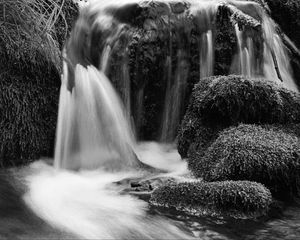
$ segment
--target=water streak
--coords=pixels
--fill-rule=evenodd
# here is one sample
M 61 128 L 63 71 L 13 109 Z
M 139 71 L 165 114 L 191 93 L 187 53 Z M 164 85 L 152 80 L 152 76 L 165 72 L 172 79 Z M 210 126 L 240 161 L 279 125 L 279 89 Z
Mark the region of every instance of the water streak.
M 233 67 L 235 68 L 234 73 L 254 78 L 263 77 L 279 84 L 293 91 L 298 92 L 298 88 L 293 78 L 292 70 L 290 64 L 290 58 L 280 36 L 276 31 L 276 25 L 272 19 L 263 11 L 258 11 L 262 22 L 261 33 L 261 38 L 259 41 L 255 41 L 260 33 L 247 28 L 240 30 L 238 24 L 235 25 L 235 29 L 238 46 L 238 67 L 235 66 L 235 62 L 233 62 Z M 256 44 L 257 49 L 254 48 Z
M 134 166 L 135 158 L 133 151 L 134 147 L 134 139 L 128 123 L 125 116 L 121 102 L 107 77 L 92 66 L 84 67 L 78 64 L 75 70 L 75 86 L 71 93 L 67 88 L 68 73 L 66 69 L 62 81 L 58 121 L 57 134 L 57 139 L 55 155 L 55 166 L 59 168 L 74 169 L 92 169 L 105 166 L 107 169 L 116 170 L 126 167 Z

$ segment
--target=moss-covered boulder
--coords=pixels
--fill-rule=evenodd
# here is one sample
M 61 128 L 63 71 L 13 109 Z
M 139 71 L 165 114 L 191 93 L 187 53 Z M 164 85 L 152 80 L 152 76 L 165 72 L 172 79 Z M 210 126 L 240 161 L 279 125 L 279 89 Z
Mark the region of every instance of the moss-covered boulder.
M 234 126 L 240 123 L 250 123 L 271 124 L 278 123 L 282 124 L 293 123 L 300 123 L 300 95 L 283 87 L 273 82 L 263 79 L 252 79 L 240 76 L 231 75 L 229 76 L 218 76 L 202 79 L 199 83 L 195 85 L 190 101 L 190 105 L 179 129 L 178 140 L 178 150 L 182 157 L 187 157 L 191 144 L 197 144 L 196 148 L 201 147 L 205 149 L 207 144 L 214 140 L 218 132 L 230 126 Z
M 225 123 L 223 124 L 233 125 L 240 122 L 255 123 L 277 123 L 300 122 L 300 95 L 294 92 L 290 91 L 274 82 L 263 79 L 251 79 L 246 77 L 233 75 L 229 76 L 223 76 L 212 78 L 208 81 L 200 81 L 194 88 L 193 108 L 207 121 L 214 122 L 217 124 Z
M 1 9 L 5 9 L 6 14 L 0 16 L 0 20 L 3 22 L 2 29 L 2 34 L 0 34 L 0 129 L 1 133 L 0 138 L 0 168 L 24 164 L 43 156 L 47 156 L 52 157 L 54 152 L 55 130 L 57 115 L 60 81 L 61 60 L 60 51 L 64 43 L 63 43 L 70 29 L 78 11 L 77 7 L 72 1 L 52 0 L 40 2 L 34 1 L 30 4 L 24 0 L 18 1 L 2 1 L 0 4 Z
M 189 169 L 198 177 L 202 177 L 207 181 L 242 180 L 246 180 L 259 182 L 267 186 L 276 197 L 283 198 L 293 196 L 300 196 L 300 139 L 294 134 L 285 132 L 277 127 L 274 129 L 270 126 L 265 127 L 253 125 L 246 125 L 242 125 L 228 129 L 222 132 L 213 144 L 207 150 L 203 157 L 198 158 L 196 149 L 189 159 Z
M 206 182 L 195 181 L 193 182 L 185 182 L 177 184 L 170 184 L 157 188 L 153 193 L 150 200 L 151 204 L 162 207 L 175 208 L 178 210 L 187 212 L 189 214 L 200 216 L 206 215 L 213 216 L 226 216 L 238 218 L 253 217 L 257 217 L 266 214 L 271 203 L 272 199 L 270 191 L 261 184 L 255 182 L 243 181 L 229 181 L 208 183 Z

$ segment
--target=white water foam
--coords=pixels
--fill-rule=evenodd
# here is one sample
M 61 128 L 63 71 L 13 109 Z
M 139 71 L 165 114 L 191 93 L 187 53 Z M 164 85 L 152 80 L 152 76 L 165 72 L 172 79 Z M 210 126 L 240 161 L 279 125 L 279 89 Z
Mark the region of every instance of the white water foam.
M 27 177 L 29 192 L 24 196 L 25 201 L 36 214 L 54 227 L 61 230 L 72 233 L 83 239 L 191 239 L 191 236 L 189 236 L 177 227 L 171 221 L 154 216 L 150 217 L 146 212 L 149 205 L 145 202 L 129 195 L 121 195 L 122 186 L 112 184 L 123 179 L 138 178 L 142 177 L 141 173 L 134 172 L 128 173 L 121 172 L 117 173 L 108 173 L 104 170 L 90 171 L 84 171 L 77 173 L 66 171 L 58 170 L 41 163 L 35 163 L 31 166 L 36 169 L 35 173 Z M 167 159 L 163 165 L 173 161 L 174 153 L 170 154 L 170 158 L 161 158 L 168 155 L 160 149 L 157 154 L 152 155 L 152 158 Z M 150 161 L 150 157 L 146 154 L 142 155 Z M 159 148 L 159 144 L 154 147 Z

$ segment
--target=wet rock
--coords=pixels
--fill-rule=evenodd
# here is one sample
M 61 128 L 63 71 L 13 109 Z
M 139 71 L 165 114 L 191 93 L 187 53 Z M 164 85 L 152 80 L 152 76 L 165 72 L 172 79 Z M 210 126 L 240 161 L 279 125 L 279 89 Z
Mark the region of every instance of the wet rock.
M 253 125 L 242 125 L 231 128 L 220 133 L 219 137 L 215 141 L 207 150 L 203 157 L 199 158 L 196 151 L 191 154 L 189 161 L 189 165 L 195 176 L 202 177 L 207 181 L 242 180 L 248 180 L 262 183 L 269 188 L 274 196 L 281 199 L 286 199 L 292 196 L 300 196 L 300 139 L 294 134 L 289 134 L 277 128 L 273 129 L 269 125 L 267 129 L 261 126 Z
M 294 92 L 288 90 L 273 82 L 263 79 L 252 79 L 240 76 L 231 75 L 229 76 L 218 76 L 202 79 L 195 87 L 192 94 L 187 112 L 179 129 L 178 140 L 178 150 L 182 157 L 187 157 L 190 146 L 195 143 L 199 153 L 203 153 L 207 148 L 215 139 L 220 131 L 228 127 L 237 125 L 241 123 L 279 124 L 300 123 L 300 95 Z
M 187 4 L 181 2 L 177 2 L 173 3 L 171 2 L 170 4 L 172 12 L 175 14 L 180 14 L 184 12 L 188 7 L 187 8 Z
M 170 208 L 174 208 L 192 215 L 201 216 L 211 216 L 241 218 L 253 218 L 265 215 L 267 212 L 272 202 L 272 197 L 270 191 L 261 184 L 247 181 L 234 181 L 214 182 L 210 183 L 198 181 L 184 182 L 176 184 L 173 183 L 161 186 L 154 191 L 151 196 L 150 203 L 156 206 Z

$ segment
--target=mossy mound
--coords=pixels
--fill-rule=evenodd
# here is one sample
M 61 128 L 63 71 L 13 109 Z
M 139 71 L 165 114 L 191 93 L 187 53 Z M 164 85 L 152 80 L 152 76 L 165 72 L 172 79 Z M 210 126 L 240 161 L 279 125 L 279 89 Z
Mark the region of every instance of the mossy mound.
M 187 182 L 176 184 L 170 184 L 157 188 L 153 193 L 150 200 L 151 204 L 162 207 L 172 208 L 189 213 L 189 214 L 201 216 L 205 215 L 216 216 L 226 216 L 238 218 L 253 217 L 257 217 L 263 215 L 267 212 L 272 200 L 270 191 L 261 184 L 255 182 L 243 181 L 234 181 L 214 182 L 210 183 L 204 182 L 196 182 Z
M 223 123 L 229 125 L 234 125 L 240 122 L 249 123 L 277 123 L 300 122 L 300 95 L 285 88 L 273 82 L 263 79 L 252 79 L 241 76 L 231 75 L 229 76 L 222 76 L 208 79 L 210 81 L 201 81 L 194 87 L 194 102 L 192 103 L 194 108 L 206 121 L 213 122 L 217 124 Z
M 195 176 L 202 177 L 207 181 L 244 180 L 259 182 L 267 186 L 275 197 L 282 198 L 293 196 L 300 196 L 300 139 L 294 134 L 290 134 L 281 130 L 277 127 L 273 130 L 271 126 L 267 126 L 267 129 L 261 126 L 251 125 L 246 125 L 242 125 L 228 129 L 222 132 L 213 144 L 207 150 L 203 157 L 198 158 L 196 150 L 189 160 L 189 168 Z
M 189 149 L 192 143 L 197 144 L 196 148 L 206 148 L 216 137 L 219 131 L 224 129 L 230 126 L 234 126 L 240 123 L 280 124 L 295 123 L 300 122 L 300 94 L 288 90 L 276 83 L 263 79 L 251 79 L 240 76 L 231 75 L 229 76 L 218 76 L 202 79 L 199 83 L 195 85 L 190 101 L 190 105 L 179 129 L 178 140 L 178 148 L 179 152 L 183 158 L 188 156 Z

